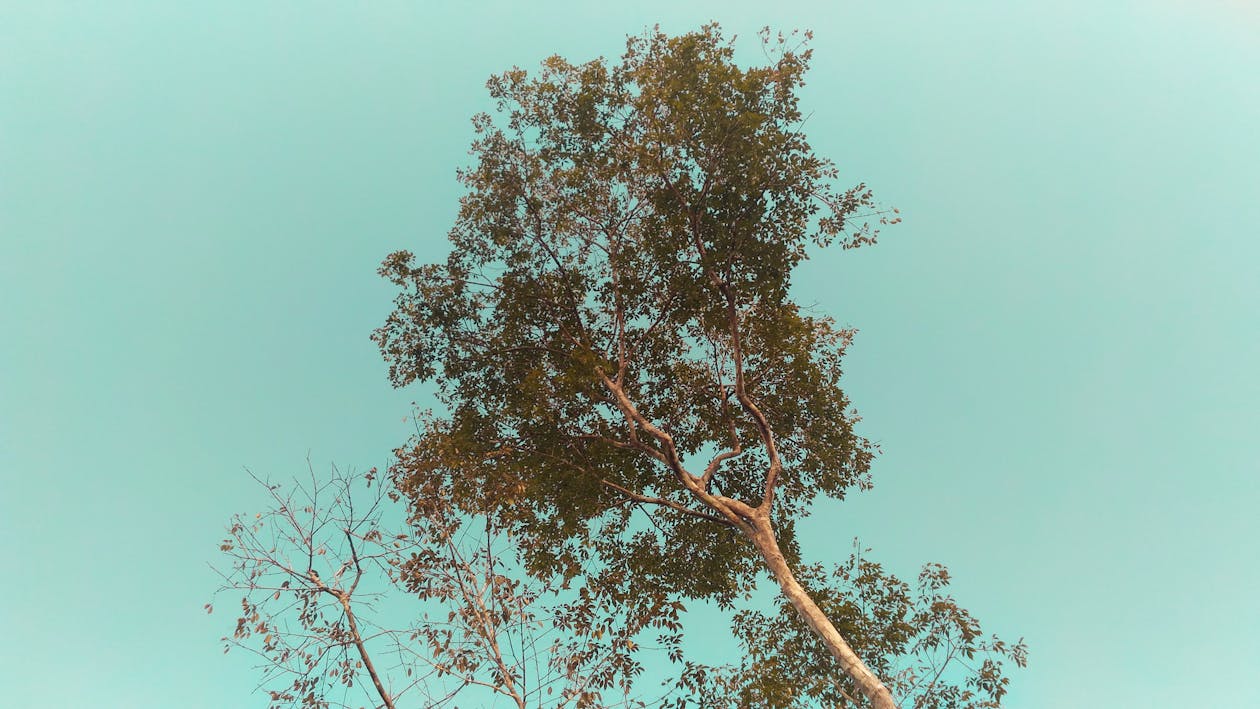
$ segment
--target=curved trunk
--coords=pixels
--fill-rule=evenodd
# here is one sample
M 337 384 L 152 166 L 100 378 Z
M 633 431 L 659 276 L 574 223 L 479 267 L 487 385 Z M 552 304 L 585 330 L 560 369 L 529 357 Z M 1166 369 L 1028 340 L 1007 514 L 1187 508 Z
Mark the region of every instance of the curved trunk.
M 889 690 L 856 654 L 830 621 L 795 578 L 779 547 L 773 530 L 768 519 L 758 517 L 751 520 L 751 528 L 745 528 L 745 532 L 761 554 L 785 596 L 791 603 L 804 621 L 822 641 L 844 671 L 854 680 L 862 694 L 869 700 L 872 709 L 898 709 Z

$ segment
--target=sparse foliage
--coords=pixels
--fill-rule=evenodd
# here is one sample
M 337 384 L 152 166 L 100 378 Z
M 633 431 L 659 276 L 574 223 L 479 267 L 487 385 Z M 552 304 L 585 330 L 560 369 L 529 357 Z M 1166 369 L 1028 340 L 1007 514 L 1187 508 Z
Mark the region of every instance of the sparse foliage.
M 274 506 L 250 519 L 237 515 L 232 521 L 220 548 L 233 562 L 222 590 L 244 590 L 234 633 L 224 642 L 256 652 L 265 660 L 262 686 L 268 687 L 273 707 L 296 706 L 316 708 L 330 706 L 329 687 L 361 687 L 359 676 L 365 672 L 371 679 L 371 689 L 384 706 L 393 709 L 397 693 L 384 687 L 367 643 L 391 633 L 366 626 L 358 613 L 379 598 L 380 590 L 370 585 L 388 573 L 405 541 L 387 540 L 380 528 L 381 487 L 356 511 L 352 477 L 338 474 L 322 481 L 311 471 L 309 483 L 287 495 L 278 484 L 263 483 Z
M 272 707 L 394 706 L 458 706 L 469 698 L 497 696 L 517 707 L 646 706 L 629 695 L 633 679 L 640 671 L 634 639 L 645 629 L 677 628 L 680 605 L 666 606 L 651 598 L 609 608 L 593 602 L 585 589 L 575 592 L 519 573 L 509 543 L 487 518 L 455 514 L 439 497 L 409 520 L 398 516 L 388 484 L 382 486 L 374 469 L 360 476 L 339 472 L 294 482 L 291 490 L 260 480 L 274 504 L 251 518 L 235 516 L 220 549 L 233 562 L 220 593 L 242 592 L 235 630 L 224 643 L 257 654 Z

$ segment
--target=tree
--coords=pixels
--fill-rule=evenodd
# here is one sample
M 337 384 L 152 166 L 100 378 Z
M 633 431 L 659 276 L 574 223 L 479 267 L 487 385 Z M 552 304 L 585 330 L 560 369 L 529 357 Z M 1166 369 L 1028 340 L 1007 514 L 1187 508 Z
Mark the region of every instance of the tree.
M 679 607 L 638 603 L 607 609 L 544 581 L 515 573 L 504 535 L 484 516 L 458 515 L 444 499 L 432 499 L 406 519 L 398 519 L 390 503 L 398 496 L 379 482 L 375 468 L 358 476 L 333 469 L 332 474 L 293 481 L 290 488 L 259 480 L 272 504 L 265 512 L 233 518 L 220 548 L 231 562 L 220 592 L 243 592 L 233 634 L 224 638 L 225 652 L 234 646 L 256 654 L 272 707 L 379 706 L 451 706 L 479 688 L 518 707 L 648 706 L 630 696 L 633 678 L 639 673 L 633 638 L 645 630 L 677 630 Z
M 440 498 L 464 514 L 482 515 L 513 536 L 526 571 L 538 578 L 582 579 L 593 601 L 613 606 L 650 599 L 707 599 L 731 609 L 767 570 L 813 639 L 871 707 L 896 707 L 887 684 L 855 650 L 800 558 L 795 525 L 819 498 L 842 499 L 851 488 L 869 488 L 874 446 L 854 431 L 857 416 L 840 385 L 841 359 L 853 333 L 799 306 L 790 296 L 791 276 L 812 246 L 853 248 L 875 242 L 875 223 L 896 222 L 895 210 L 879 210 L 865 185 L 839 190 L 835 165 L 813 153 L 802 131 L 797 96 L 811 55 L 801 42 L 762 32 L 769 65 L 743 69 L 715 24 L 696 32 L 672 38 L 657 30 L 631 39 L 619 64 L 600 60 L 576 65 L 552 56 L 536 78 L 517 68 L 492 78 L 487 85 L 504 120 L 475 116 L 474 165 L 458 174 L 467 189 L 450 239 L 454 248 L 444 264 L 419 265 L 405 250 L 387 258 L 380 272 L 400 288 L 393 313 L 375 334 L 395 386 L 431 380 L 447 414 L 428 418 L 390 471 L 400 492 L 417 509 Z M 771 621 L 745 615 L 751 657 L 794 650 L 755 630 Z

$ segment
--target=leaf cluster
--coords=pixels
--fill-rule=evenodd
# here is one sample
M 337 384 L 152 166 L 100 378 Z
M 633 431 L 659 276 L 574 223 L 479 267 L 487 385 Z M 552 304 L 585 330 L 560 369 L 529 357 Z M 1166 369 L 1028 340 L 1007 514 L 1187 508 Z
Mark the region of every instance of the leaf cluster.
M 808 244 L 869 244 L 875 231 L 859 217 L 875 212 L 870 192 L 862 185 L 837 192 L 835 166 L 814 154 L 802 132 L 797 97 L 811 52 L 764 34 L 770 64 L 743 69 L 716 25 L 673 38 L 657 30 L 630 40 L 621 62 L 546 60 L 536 77 L 516 68 L 489 80 L 500 115 L 475 118 L 474 165 L 459 174 L 467 190 L 450 239 L 454 248 L 444 264 L 417 265 L 406 251 L 389 256 L 380 272 L 401 288 L 392 314 L 375 334 L 396 385 L 434 380 L 448 415 L 430 420 L 393 467 L 405 494 L 421 506 L 434 486 L 451 491 L 462 510 L 490 514 L 513 530 L 532 572 L 574 575 L 593 558 L 651 587 L 729 603 L 750 586 L 757 556 L 721 515 L 698 507 L 688 476 L 702 481 L 702 493 L 757 504 L 774 489 L 776 522 L 784 549 L 794 554 L 793 526 L 817 496 L 842 497 L 852 486 L 865 486 L 874 447 L 853 431 L 857 417 L 840 386 L 840 359 L 852 335 L 827 318 L 810 315 L 789 298 L 792 270 L 807 254 Z M 648 510 L 649 521 L 631 521 L 635 508 Z

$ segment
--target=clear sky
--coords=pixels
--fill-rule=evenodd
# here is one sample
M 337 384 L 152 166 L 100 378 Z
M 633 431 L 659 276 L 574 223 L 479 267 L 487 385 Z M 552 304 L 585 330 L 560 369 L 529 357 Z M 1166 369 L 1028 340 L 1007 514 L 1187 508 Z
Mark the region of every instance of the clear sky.
M 924 560 L 949 564 L 959 597 L 992 631 L 1029 640 L 1032 666 L 1014 677 L 1011 708 L 1206 706 L 1260 706 L 1260 564 L 1260 277 L 1260 10 L 1241 1 L 733 2 L 0 3 L 0 569 L 0 706 L 262 707 L 245 655 L 219 653 L 229 614 L 201 614 L 217 582 L 208 568 L 228 515 L 263 503 L 243 468 L 278 477 L 315 465 L 386 466 L 415 392 L 391 390 L 368 333 L 387 315 L 392 291 L 374 275 L 378 260 L 397 247 L 441 259 L 459 191 L 453 171 L 465 161 L 472 113 L 489 107 L 482 85 L 488 74 L 558 53 L 575 60 L 620 54 L 625 36 L 654 23 L 679 33 L 716 18 L 754 60 L 759 27 L 814 29 L 816 62 L 803 98 L 813 145 L 906 217 L 872 250 L 818 253 L 797 279 L 798 296 L 861 331 L 847 364 L 848 390 L 885 453 L 875 466 L 876 491 L 827 507 L 809 523 L 805 550 L 825 559 L 857 534 L 896 571 L 910 577 Z

